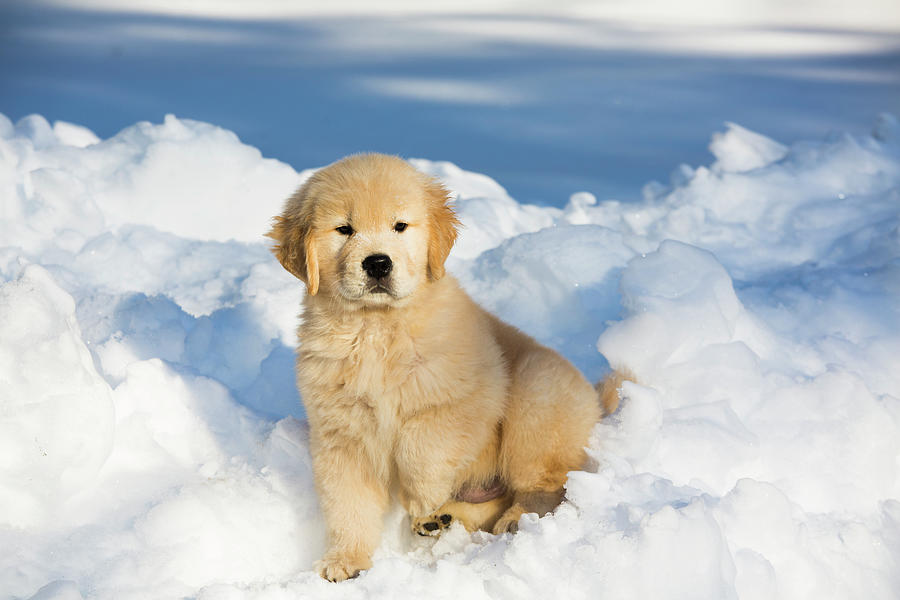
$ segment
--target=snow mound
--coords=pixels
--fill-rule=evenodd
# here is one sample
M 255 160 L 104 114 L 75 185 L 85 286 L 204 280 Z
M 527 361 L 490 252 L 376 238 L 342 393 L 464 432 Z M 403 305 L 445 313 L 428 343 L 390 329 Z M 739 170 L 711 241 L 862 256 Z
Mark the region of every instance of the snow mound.
M 494 180 L 444 162 L 411 161 L 451 188 L 464 228 L 448 265 L 472 295 L 491 310 L 562 352 L 595 380 L 613 366 L 631 371 L 619 412 L 594 427 L 588 469 L 570 474 L 566 502 L 550 517 L 525 516 L 515 537 L 450 530 L 438 540 L 413 537 L 401 509 L 390 511 L 373 569 L 342 585 L 326 583 L 309 570 L 326 543 L 311 475 L 306 427 L 293 379 L 294 330 L 303 289 L 272 258 L 261 236 L 284 199 L 311 171 L 296 173 L 212 125 L 168 117 L 163 124 L 139 123 L 104 141 L 80 126 L 30 116 L 13 124 L 0 114 L 0 545 L 0 586 L 4 597 L 63 600 L 85 598 L 484 598 L 595 597 L 638 598 L 896 598 L 900 593 L 900 206 L 900 128 L 892 115 L 880 115 L 871 136 L 836 135 L 786 146 L 731 123 L 711 141 L 712 166 L 678 166 L 668 183 L 650 182 L 634 202 L 603 201 L 577 192 L 563 209 L 520 205 Z
M 97 374 L 75 318 L 75 304 L 72 298 L 55 284 L 47 272 L 37 265 L 29 265 L 18 279 L 0 286 L 0 374 L 0 397 L 3 401 L 0 419 L 0 453 L 4 477 L 0 481 L 0 523 L 7 526 L 42 529 L 56 522 L 60 506 L 91 483 L 110 454 L 114 433 L 114 410 L 110 386 Z
M 167 116 L 163 124 L 139 123 L 102 142 L 86 128 L 59 122 L 52 128 L 42 116 L 32 115 L 21 119 L 12 129 L 1 127 L 6 186 L 17 180 L 21 189 L 4 189 L 4 206 L 13 218 L 3 236 L 7 244 L 44 252 L 51 250 L 42 244 L 58 243 L 49 234 L 53 231 L 66 233 L 65 250 L 84 243 L 84 236 L 117 229 L 125 223 L 140 223 L 190 239 L 226 241 L 232 239 L 254 242 L 281 204 L 276 199 L 288 196 L 300 181 L 296 173 L 284 163 L 262 158 L 258 149 L 242 144 L 234 133 L 209 124 Z

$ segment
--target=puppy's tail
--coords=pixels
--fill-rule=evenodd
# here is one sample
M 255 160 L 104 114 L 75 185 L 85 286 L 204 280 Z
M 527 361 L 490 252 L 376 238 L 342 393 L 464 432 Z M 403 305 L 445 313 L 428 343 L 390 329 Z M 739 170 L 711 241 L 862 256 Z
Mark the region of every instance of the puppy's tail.
M 634 375 L 628 370 L 623 369 L 621 370 L 615 370 L 610 373 L 595 385 L 599 398 L 603 412 L 603 417 L 608 416 L 615 412 L 618 407 L 620 401 L 622 384 L 626 381 L 636 382 Z

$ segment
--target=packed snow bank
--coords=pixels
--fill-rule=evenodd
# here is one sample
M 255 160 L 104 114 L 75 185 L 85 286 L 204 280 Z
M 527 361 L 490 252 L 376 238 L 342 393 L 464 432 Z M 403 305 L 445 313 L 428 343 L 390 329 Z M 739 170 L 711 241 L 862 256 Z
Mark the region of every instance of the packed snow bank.
M 36 265 L 29 265 L 19 279 L 0 287 L 0 364 L 3 418 L 0 422 L 0 449 L 4 476 L 0 481 L 0 522 L 17 527 L 40 527 L 56 521 L 60 501 L 76 493 L 85 483 L 89 484 L 109 457 L 114 437 L 114 410 L 110 386 L 97 374 L 75 318 L 75 304 L 72 297 L 58 287 L 45 270 Z
M 520 205 L 492 179 L 440 162 L 412 161 L 453 188 L 465 227 L 448 265 L 474 297 L 500 315 L 565 353 L 594 379 L 612 366 L 630 369 L 638 381 L 624 385 L 621 410 L 594 428 L 589 469 L 570 474 L 566 502 L 550 518 L 525 517 L 516 536 L 467 533 L 456 526 L 436 541 L 412 536 L 401 510 L 390 512 L 374 567 L 354 581 L 329 585 L 308 570 L 324 548 L 324 533 L 311 478 L 306 431 L 292 373 L 294 334 L 302 287 L 273 260 L 261 238 L 269 219 L 303 177 L 214 126 L 168 117 L 163 124 L 140 123 L 103 142 L 82 127 L 31 116 L 14 125 L 0 115 L 0 548 L 0 591 L 4 597 L 45 599 L 94 598 L 587 598 L 896 598 L 900 593 L 900 132 L 894 117 L 880 117 L 872 136 L 843 135 L 786 146 L 732 124 L 712 137 L 710 167 L 678 166 L 668 184 L 649 183 L 640 200 L 625 204 L 576 193 L 564 210 Z
M 208 124 L 167 116 L 162 126 L 140 123 L 103 142 L 84 128 L 58 122 L 51 128 L 47 121 L 36 114 L 21 119 L 13 128 L 3 116 L 0 131 L 12 131 L 14 137 L 7 142 L 7 151 L 12 153 L 4 167 L 14 172 L 29 202 L 5 204 L 11 226 L 22 225 L 21 219 L 27 220 L 22 232 L 31 234 L 14 239 L 28 250 L 45 252 L 50 249 L 43 245 L 55 243 L 52 233 L 66 233 L 66 239 L 59 241 L 68 249 L 103 231 L 116 230 L 125 223 L 140 223 L 190 239 L 256 241 L 272 213 L 280 208 L 279 198 L 289 195 L 299 182 L 298 176 L 288 165 L 263 158 L 257 149 L 241 144 L 235 134 Z

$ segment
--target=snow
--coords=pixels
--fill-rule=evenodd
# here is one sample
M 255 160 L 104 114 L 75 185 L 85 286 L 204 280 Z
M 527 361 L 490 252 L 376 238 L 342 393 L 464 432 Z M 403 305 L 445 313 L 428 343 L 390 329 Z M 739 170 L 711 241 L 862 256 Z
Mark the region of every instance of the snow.
M 628 203 L 576 192 L 562 209 L 520 204 L 492 179 L 445 162 L 414 159 L 413 165 L 446 181 L 465 227 L 447 265 L 477 301 L 567 355 L 593 380 L 613 367 L 630 369 L 637 380 L 625 384 L 621 409 L 593 429 L 588 469 L 570 474 L 566 501 L 551 517 L 524 517 L 517 535 L 469 534 L 456 525 L 437 541 L 413 536 L 399 507 L 390 511 L 373 569 L 346 583 L 330 585 L 309 570 L 324 548 L 324 530 L 312 481 L 303 411 L 293 381 L 293 345 L 302 287 L 275 262 L 261 235 L 287 195 L 309 174 L 263 156 L 224 128 L 169 115 L 162 123 L 138 123 L 105 140 L 83 127 L 32 115 L 13 123 L 0 115 L 0 546 L 0 596 L 49 600 L 88 598 L 509 598 L 896 598 L 900 593 L 900 152 L 898 119 L 882 114 L 870 135 L 841 134 L 785 145 L 730 122 L 712 134 L 710 166 L 676 166 L 668 183 L 651 182 Z
M 787 149 L 784 145 L 732 123 L 726 123 L 728 130 L 724 133 L 714 133 L 709 148 L 717 160 L 713 165 L 714 169 L 733 172 L 739 172 L 748 171 L 760 168 L 779 160 L 787 153 Z

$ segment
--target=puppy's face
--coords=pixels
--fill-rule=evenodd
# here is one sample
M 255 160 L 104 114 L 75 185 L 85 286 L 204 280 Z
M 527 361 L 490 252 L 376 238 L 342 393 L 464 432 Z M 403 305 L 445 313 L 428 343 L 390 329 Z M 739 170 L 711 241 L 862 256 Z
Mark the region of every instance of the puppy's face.
M 269 235 L 279 243 L 273 250 L 288 270 L 307 283 L 309 294 L 323 293 L 350 308 L 369 306 L 403 306 L 421 285 L 444 276 L 443 264 L 455 239 L 457 221 L 447 203 L 447 192 L 440 184 L 414 169 L 399 158 L 373 154 L 351 156 L 317 172 L 289 200 Z
M 411 176 L 393 178 L 373 177 L 367 181 L 372 185 L 352 185 L 331 191 L 318 199 L 314 219 L 314 232 L 321 287 L 349 302 L 376 305 L 403 303 L 427 277 L 428 214 L 422 186 Z

